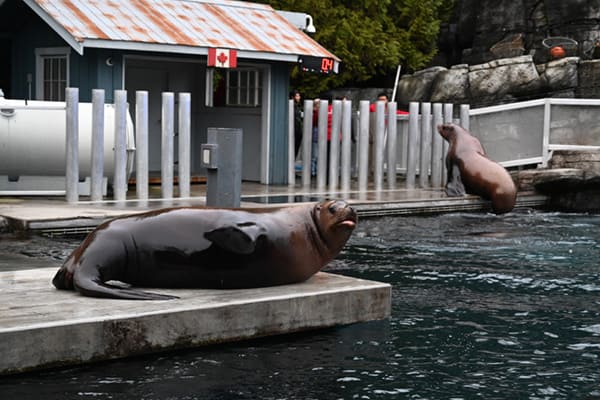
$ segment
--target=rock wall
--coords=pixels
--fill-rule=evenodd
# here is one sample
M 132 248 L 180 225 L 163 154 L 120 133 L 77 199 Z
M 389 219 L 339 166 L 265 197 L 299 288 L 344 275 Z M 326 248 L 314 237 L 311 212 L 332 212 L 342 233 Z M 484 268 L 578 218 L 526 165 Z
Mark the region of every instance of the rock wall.
M 475 65 L 460 64 L 448 68 L 437 66 L 418 71 L 413 74 L 402 76 L 398 86 L 397 100 L 399 104 L 405 105 L 412 101 L 427 102 L 447 102 L 457 104 L 469 104 L 473 107 L 492 105 L 545 97 L 575 97 L 600 98 L 600 60 L 582 60 L 578 57 L 566 57 L 536 65 L 531 55 L 508 58 L 498 59 Z
M 596 46 L 600 40 L 600 6 L 597 0 L 571 0 L 567 1 L 551 0 L 455 0 L 454 12 L 448 23 L 442 26 L 439 41 L 439 55 L 432 65 L 481 64 L 498 58 L 532 54 L 537 64 L 549 61 L 547 48 L 543 43 L 544 39 L 551 37 L 567 37 L 575 40 L 577 45 L 569 50 L 568 56 L 578 56 L 583 59 L 591 59 Z

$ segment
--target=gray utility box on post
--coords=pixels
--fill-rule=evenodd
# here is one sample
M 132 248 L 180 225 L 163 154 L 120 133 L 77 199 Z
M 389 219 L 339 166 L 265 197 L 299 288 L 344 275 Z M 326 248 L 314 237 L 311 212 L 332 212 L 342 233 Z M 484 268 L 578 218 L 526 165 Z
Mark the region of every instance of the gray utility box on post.
M 207 181 L 206 206 L 227 207 L 240 207 L 241 187 L 242 147 L 242 129 L 224 128 L 208 128 L 207 133 L 207 143 L 201 145 L 201 166 L 207 168 Z

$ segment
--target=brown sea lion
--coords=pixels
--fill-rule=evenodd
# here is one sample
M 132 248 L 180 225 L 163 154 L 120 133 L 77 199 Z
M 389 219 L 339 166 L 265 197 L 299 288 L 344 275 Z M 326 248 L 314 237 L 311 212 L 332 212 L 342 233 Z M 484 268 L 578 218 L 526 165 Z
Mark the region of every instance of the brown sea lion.
M 193 207 L 169 208 L 110 220 L 97 227 L 68 258 L 52 280 L 57 289 L 76 290 L 86 296 L 127 299 L 160 300 L 175 298 L 170 296 L 146 292 L 108 282 L 119 281 L 132 286 L 168 288 L 248 288 L 287 284 L 306 280 L 337 256 L 349 238 L 357 222 L 356 212 L 344 201 L 327 201 L 316 204 L 292 206 L 275 209 L 217 209 Z
M 449 144 L 446 162 L 448 176 L 446 190 L 447 196 L 463 196 L 467 193 L 476 195 L 491 200 L 493 212 L 497 214 L 506 213 L 512 210 L 515 206 L 517 189 L 508 171 L 498 163 L 487 158 L 485 151 L 478 139 L 472 136 L 468 131 L 457 125 L 449 123 L 437 126 L 439 133 Z

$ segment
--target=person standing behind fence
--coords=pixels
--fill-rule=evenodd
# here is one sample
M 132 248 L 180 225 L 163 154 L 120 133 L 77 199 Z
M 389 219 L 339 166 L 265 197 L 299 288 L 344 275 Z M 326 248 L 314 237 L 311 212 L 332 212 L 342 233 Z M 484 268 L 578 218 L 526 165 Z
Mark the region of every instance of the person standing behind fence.
M 294 102 L 294 135 L 295 155 L 297 158 L 302 141 L 302 136 L 303 112 L 300 91 L 296 90 L 291 93 L 291 98 Z

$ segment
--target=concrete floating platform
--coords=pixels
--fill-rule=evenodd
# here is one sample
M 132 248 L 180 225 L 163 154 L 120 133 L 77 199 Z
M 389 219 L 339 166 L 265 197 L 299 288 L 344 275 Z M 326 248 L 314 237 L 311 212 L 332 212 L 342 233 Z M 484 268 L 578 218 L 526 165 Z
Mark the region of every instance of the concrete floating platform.
M 73 292 L 56 290 L 50 283 L 57 268 L 41 268 L 28 270 L 0 272 L 0 375 L 16 373 L 57 366 L 80 364 L 171 349 L 185 348 L 224 342 L 387 318 L 391 312 L 391 285 L 321 272 L 307 281 L 299 284 L 245 290 L 165 289 L 151 289 L 155 292 L 178 295 L 181 299 L 165 301 L 143 301 L 100 299 L 85 297 Z

